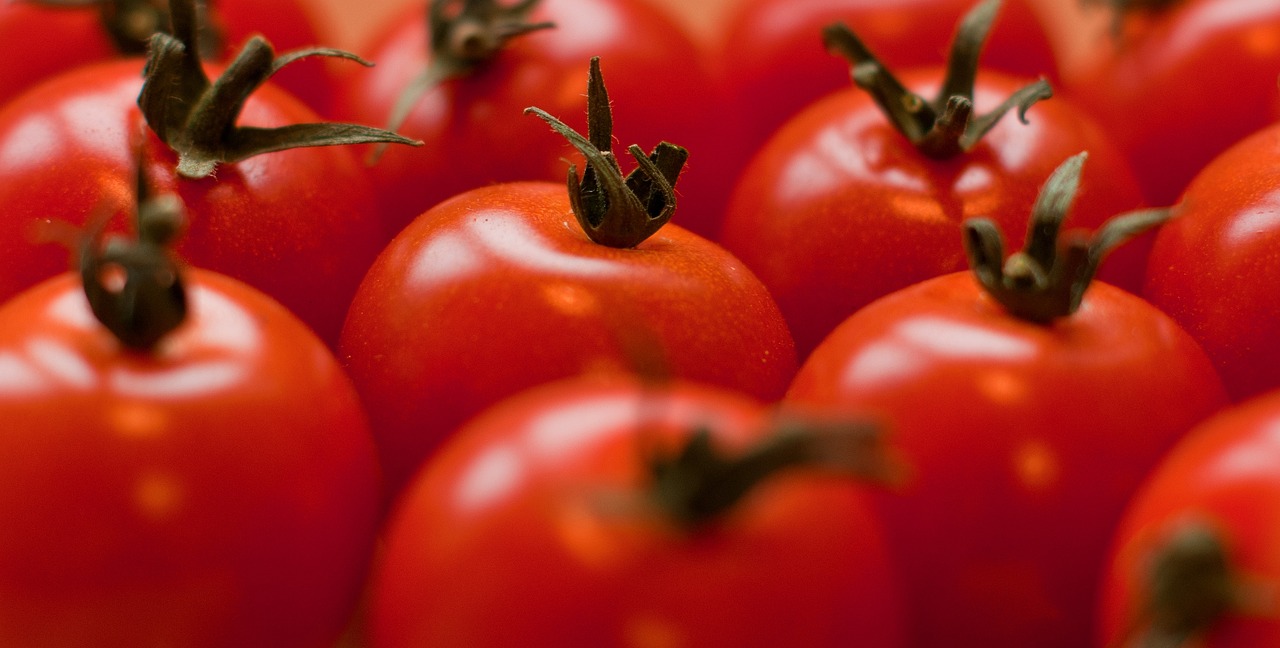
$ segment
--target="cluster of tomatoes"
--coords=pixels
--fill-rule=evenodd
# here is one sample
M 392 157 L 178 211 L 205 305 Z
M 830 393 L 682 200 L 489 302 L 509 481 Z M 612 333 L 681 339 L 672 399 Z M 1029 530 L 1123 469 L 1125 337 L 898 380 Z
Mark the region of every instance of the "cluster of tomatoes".
M 319 47 L 308 0 L 29 0 L 0 10 L 0 388 L 0 646 L 349 646 L 888 647 L 1280 646 L 1280 309 L 1278 245 L 1280 5 L 1256 0 L 1177 0 L 1092 6 L 1104 23 L 1044 22 L 1047 4 L 1020 0 L 736 0 L 710 40 L 693 37 L 648 0 L 422 0 L 354 53 Z

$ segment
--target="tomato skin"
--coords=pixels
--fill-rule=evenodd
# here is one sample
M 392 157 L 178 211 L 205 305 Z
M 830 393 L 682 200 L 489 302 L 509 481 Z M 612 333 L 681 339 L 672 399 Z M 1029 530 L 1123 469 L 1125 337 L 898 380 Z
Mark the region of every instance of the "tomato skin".
M 631 370 L 642 360 L 635 353 L 657 352 L 671 374 L 738 389 L 762 399 L 779 398 L 796 370 L 794 347 L 780 314 L 764 287 L 741 263 L 715 244 L 670 224 L 634 249 L 614 249 L 591 242 L 575 222 L 564 186 L 551 183 L 512 183 L 473 190 L 438 205 L 408 226 L 377 259 L 355 297 L 339 344 L 340 354 L 368 406 L 390 482 L 402 485 L 434 447 L 471 416 L 500 399 L 542 382 L 585 372 Z M 653 349 L 626 348 L 632 332 L 653 341 Z
M 145 126 L 135 103 L 141 87 L 141 60 L 102 63 L 73 71 L 42 85 L 0 111 L 0 295 L 0 301 L 67 268 L 65 249 L 37 242 L 42 222 L 65 221 L 80 226 L 104 208 L 126 214 L 132 209 L 137 134 L 145 132 L 148 179 L 157 192 L 176 192 L 187 205 L 190 226 L 178 249 L 185 261 L 239 278 L 281 301 L 330 343 L 335 343 L 350 299 L 366 269 L 389 238 L 379 224 L 369 182 L 351 152 L 340 147 L 289 150 L 257 156 L 238 163 L 219 165 L 214 176 L 197 181 L 176 176 L 176 156 Z M 267 84 L 248 100 L 240 123 L 268 127 L 320 119 L 291 96 Z
M 894 129 L 866 92 L 854 87 L 823 98 L 787 123 L 756 156 L 733 193 L 720 241 L 757 273 L 772 293 L 786 317 L 802 358 L 846 317 L 877 298 L 918 281 L 966 268 L 960 224 L 967 218 L 988 215 L 1002 227 L 1010 250 L 1020 246 L 1040 187 L 1061 161 L 1084 150 L 1090 154 L 1068 226 L 1092 229 L 1110 217 L 1141 205 L 1140 193 L 1126 164 L 1102 133 L 1073 106 L 1056 98 L 1034 105 L 1027 114 L 1028 125 L 1009 114 L 970 151 L 948 161 L 927 158 Z M 1109 257 L 1101 277 L 1135 291 L 1141 282 L 1149 236 Z M 974 101 L 980 112 L 991 109 L 1021 85 L 1013 78 L 985 71 L 979 78 Z M 937 68 L 902 74 L 903 83 L 924 96 L 932 96 L 942 74 Z
M 1274 251 L 1280 243 L 1280 225 L 1271 214 L 1280 195 L 1280 174 L 1269 161 L 1280 156 L 1280 128 L 1270 127 L 1250 137 L 1216 158 L 1191 182 L 1178 208 L 1178 216 L 1162 228 L 1152 250 L 1143 296 L 1177 320 L 1201 344 L 1215 364 L 1234 399 L 1241 400 L 1280 386 L 1280 346 L 1275 342 L 1280 332 L 1280 300 L 1271 288 L 1280 282 L 1280 262 Z
M 1132 294 L 1095 282 L 1075 315 L 1045 327 L 1013 318 L 983 293 L 969 273 L 954 273 L 920 283 L 879 300 L 847 319 L 805 362 L 787 396 L 787 401 L 883 419 L 914 478 L 902 491 L 875 497 L 901 564 L 916 646 L 1087 646 L 1095 588 L 1112 528 L 1142 476 L 1185 431 L 1226 403 L 1221 384 L 1204 354 L 1174 322 Z
M 712 84 L 703 53 L 673 19 L 657 7 L 638 0 L 541 0 L 528 22 L 554 21 L 556 27 L 515 37 L 490 61 L 463 78 L 443 83 L 423 95 L 398 132 L 427 143 L 414 151 L 388 150 L 371 169 L 391 229 L 395 232 L 433 205 L 464 191 L 496 182 L 543 180 L 564 182 L 566 159 L 581 160 L 577 153 L 538 119 L 521 114 L 525 108 L 536 105 L 584 134 L 587 126 L 583 104 L 590 57 L 600 56 L 613 109 L 617 151 L 625 158 L 625 147 L 635 143 L 647 151 L 664 139 L 690 150 L 690 163 L 676 188 L 680 200 L 675 222 L 706 237 L 714 233 L 733 177 L 718 171 L 719 120 L 710 117 Z M 396 20 L 376 45 L 364 48 L 377 67 L 352 73 L 337 114 L 344 120 L 384 126 L 403 88 L 428 66 L 426 23 L 420 2 Z
M 623 646 L 676 645 L 708 647 L 799 646 L 901 646 L 901 614 L 891 564 L 862 487 L 845 479 L 786 472 L 763 484 L 725 518 L 693 536 L 683 532 L 644 500 L 646 448 L 673 450 L 699 428 L 709 429 L 717 443 L 741 450 L 760 437 L 769 417 L 762 405 L 731 392 L 680 382 L 657 388 L 630 381 L 587 379 L 545 385 L 503 402 L 470 423 L 421 472 L 389 528 L 386 555 L 375 576 L 369 622 L 375 648 L 422 646 Z
M 1127 22 L 1131 34 L 1112 44 L 1110 55 L 1100 57 L 1100 63 L 1075 71 L 1064 80 L 1066 94 L 1091 111 L 1130 160 L 1148 198 L 1154 204 L 1173 204 L 1196 173 L 1219 153 L 1246 136 L 1274 122 L 1277 116 L 1276 71 L 1280 64 L 1280 4 L 1247 0 L 1183 0 L 1151 18 L 1137 11 Z
M 204 271 L 188 272 L 190 318 L 151 354 L 126 351 L 91 315 L 78 278 L 64 273 L 13 299 L 0 310 L 0 601 L 0 644 L 7 646 L 331 646 L 359 597 L 379 518 L 379 475 L 368 425 L 352 386 L 326 348 L 282 307 L 241 283 Z
M 42 81 L 77 67 L 121 57 L 103 25 L 96 7 L 74 8 L 49 8 L 23 2 L 0 3 L 0 40 L 11 54 L 0 61 L 0 107 Z M 226 34 L 221 60 L 228 60 L 251 35 L 263 33 L 279 51 L 321 45 L 311 11 L 296 0 L 212 0 L 215 21 Z M 274 80 L 319 111 L 327 110 L 334 83 L 327 67 L 318 61 L 304 61 L 282 71 Z
M 1202 423 L 1164 459 L 1131 503 L 1115 538 L 1102 591 L 1099 613 L 1100 645 L 1111 646 L 1132 625 L 1144 601 L 1146 565 L 1175 531 L 1189 523 L 1208 524 L 1226 548 L 1230 570 L 1254 593 L 1280 583 L 1280 534 L 1280 485 L 1275 468 L 1280 459 L 1275 432 L 1280 423 L 1280 393 L 1273 392 L 1232 408 Z M 1219 619 L 1211 631 L 1193 645 L 1216 648 L 1280 645 L 1280 610 L 1273 596 L 1251 596 L 1247 590 L 1241 603 L 1247 608 Z

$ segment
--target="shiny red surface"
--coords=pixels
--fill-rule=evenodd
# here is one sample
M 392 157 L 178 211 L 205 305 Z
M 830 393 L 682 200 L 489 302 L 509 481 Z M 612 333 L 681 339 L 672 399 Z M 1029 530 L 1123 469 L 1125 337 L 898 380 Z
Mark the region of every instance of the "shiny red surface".
M 841 321 L 876 298 L 918 281 L 967 268 L 960 226 L 968 217 L 989 216 L 1002 227 L 1009 251 L 1020 248 L 1038 191 L 1058 164 L 1083 150 L 1090 153 L 1067 227 L 1094 228 L 1113 215 L 1142 206 L 1139 191 L 1126 164 L 1101 131 L 1072 105 L 1054 97 L 1030 107 L 1025 125 L 1010 113 L 969 152 L 941 162 L 924 156 L 899 134 L 865 92 L 855 87 L 829 96 L 793 119 L 757 155 L 735 189 L 720 240 L 758 275 L 771 291 L 787 319 L 803 358 Z M 1102 277 L 1133 290 L 1140 285 L 1148 240 L 1117 251 L 1103 266 Z M 976 104 L 979 112 L 991 109 L 1023 83 L 1010 77 L 986 72 L 978 78 Z M 941 72 L 933 68 L 902 77 L 924 96 L 932 96 Z
M 1089 645 L 1095 593 L 1111 532 L 1141 478 L 1186 431 L 1225 404 L 1225 393 L 1206 356 L 1174 322 L 1134 296 L 1103 283 L 1094 283 L 1076 315 L 1047 326 L 1017 320 L 987 298 L 967 272 L 932 279 L 875 302 L 844 322 L 806 361 L 787 395 L 788 402 L 832 407 L 882 420 L 913 477 L 900 492 L 875 497 L 903 572 L 915 646 L 967 648 L 1077 647 Z
M 590 242 L 573 217 L 564 187 L 553 183 L 515 183 L 478 189 L 441 204 L 408 226 L 379 257 L 358 291 L 342 335 L 339 351 L 369 410 L 390 482 L 403 485 L 433 448 L 470 417 L 507 396 L 549 380 L 598 371 L 631 371 L 657 362 L 673 375 L 738 389 L 762 399 L 779 398 L 795 371 L 794 346 L 775 304 L 753 274 L 720 247 L 671 224 L 634 249 L 613 249 Z
M 379 515 L 379 476 L 369 430 L 353 388 L 323 344 L 278 305 L 240 283 L 195 270 L 190 273 L 190 318 L 152 353 L 128 352 L 92 318 L 76 276 L 62 274 L 0 308 L 0 599 L 0 644 L 7 646 L 191 646 L 330 647 L 359 598 Z
M 693 533 L 680 529 L 646 498 L 646 464 L 651 452 L 672 452 L 695 430 L 706 429 L 726 451 L 741 451 L 761 437 L 769 415 L 760 405 L 728 392 L 678 382 L 661 388 L 633 383 L 578 380 L 541 387 L 503 403 L 469 425 L 429 465 L 403 501 L 388 534 L 386 553 L 375 580 L 369 621 L 374 648 L 433 646 L 503 647 L 626 646 L 697 646 L 703 648 L 901 646 L 902 621 L 897 588 L 878 524 L 865 500 L 865 488 L 850 480 L 798 470 L 780 474 L 760 486 L 716 524 Z

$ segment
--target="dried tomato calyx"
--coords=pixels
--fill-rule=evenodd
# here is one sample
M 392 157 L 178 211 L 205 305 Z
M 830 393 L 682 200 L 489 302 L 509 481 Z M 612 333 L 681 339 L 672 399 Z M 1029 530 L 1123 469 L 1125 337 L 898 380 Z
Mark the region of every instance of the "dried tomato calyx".
M 118 52 L 127 55 L 141 55 L 146 53 L 151 36 L 155 33 L 166 30 L 170 24 L 169 3 L 164 0 L 30 0 L 37 4 L 54 8 L 78 8 L 97 7 L 101 16 L 102 25 Z M 213 11 L 201 2 L 196 9 L 199 13 L 198 23 L 201 33 L 201 55 L 206 58 L 213 58 L 222 51 L 224 40 L 223 31 L 212 16 Z
M 1123 645 L 1138 648 L 1165 646 L 1182 646 L 1205 632 L 1224 616 L 1243 607 L 1240 594 L 1242 588 L 1232 571 L 1227 551 L 1215 529 L 1197 520 L 1178 528 L 1157 551 L 1147 574 L 1144 606 L 1135 624 L 1129 629 Z
M 628 151 L 637 163 L 638 167 L 624 177 L 612 147 L 612 116 L 598 58 L 591 58 L 588 91 L 588 136 L 583 136 L 543 110 L 535 107 L 526 108 L 525 113 L 537 115 L 586 157 L 586 166 L 579 180 L 576 164 L 569 167 L 567 175 L 568 192 L 573 213 L 586 234 L 594 242 L 616 248 L 632 248 L 643 242 L 669 221 L 676 207 L 674 187 L 688 157 L 688 151 L 677 145 L 662 141 L 647 156 L 637 144 L 629 146 Z
M 184 207 L 176 194 L 151 196 L 143 175 L 143 165 L 139 164 L 137 174 L 136 241 L 120 237 L 105 238 L 102 231 L 105 219 L 86 236 L 79 250 L 79 269 L 86 297 L 94 316 L 127 348 L 145 351 L 154 348 L 159 341 L 183 323 L 187 314 L 187 294 L 180 265 L 170 249 L 180 235 L 185 222 Z
M 823 39 L 828 50 L 850 61 L 852 81 L 871 95 L 897 129 L 925 155 L 938 159 L 950 158 L 969 150 L 1011 110 L 1016 108 L 1019 120 L 1026 124 L 1026 112 L 1034 103 L 1052 96 L 1052 89 L 1044 78 L 1022 87 L 992 111 L 983 115 L 975 115 L 973 104 L 979 55 L 1000 7 L 1000 0 L 986 0 L 975 7 L 962 19 L 952 43 L 945 79 L 937 97 L 931 101 L 908 90 L 878 59 L 850 28 L 842 23 L 829 24 L 823 31 Z
M 219 163 L 232 163 L 264 153 L 302 147 L 385 142 L 418 146 L 423 143 L 386 130 L 355 124 L 333 123 L 305 123 L 273 128 L 240 127 L 235 123 L 249 96 L 279 70 L 296 61 L 309 56 L 327 56 L 347 59 L 366 65 L 372 65 L 352 53 L 328 48 L 313 48 L 294 51 L 277 56 L 270 44 L 259 35 L 250 39 L 220 77 L 211 83 L 194 51 L 197 40 L 193 7 L 190 0 L 172 2 L 173 35 L 158 32 L 152 36 L 146 68 L 146 77 L 138 103 L 147 122 L 155 133 L 179 155 L 178 174 L 190 178 L 202 178 L 211 175 Z
M 1077 232 L 1060 233 L 1076 194 L 1087 153 L 1082 152 L 1063 162 L 1042 187 L 1030 217 L 1024 248 L 1005 259 L 1003 238 L 996 222 L 984 217 L 971 218 L 964 223 L 964 238 L 969 264 L 980 284 L 1012 314 L 1026 320 L 1045 323 L 1071 315 L 1077 311 L 1101 261 L 1117 246 L 1140 234 L 1169 220 L 1174 213 L 1168 208 L 1138 210 L 1112 218 L 1090 236 Z
M 656 456 L 649 459 L 650 496 L 661 511 L 683 529 L 696 530 L 719 519 L 742 501 L 759 486 L 783 472 L 797 468 L 834 473 L 872 482 L 889 483 L 895 482 L 899 472 L 888 457 L 880 427 L 864 421 L 842 420 L 817 421 L 798 418 L 779 418 L 767 438 L 735 456 L 716 446 L 709 430 L 697 430 L 680 449 L 668 456 Z

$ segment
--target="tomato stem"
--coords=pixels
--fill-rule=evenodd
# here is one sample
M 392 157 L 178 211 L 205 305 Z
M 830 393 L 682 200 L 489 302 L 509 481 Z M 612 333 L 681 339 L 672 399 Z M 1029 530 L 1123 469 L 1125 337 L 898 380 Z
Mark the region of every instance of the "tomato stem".
M 1052 90 L 1047 81 L 1040 79 L 1021 88 L 990 112 L 983 115 L 973 115 L 974 91 L 980 53 L 1001 5 L 1000 0 L 986 0 L 976 6 L 962 19 L 953 40 L 944 82 L 937 97 L 931 101 L 908 90 L 878 59 L 851 29 L 843 23 L 834 23 L 823 29 L 823 38 L 827 49 L 851 62 L 851 78 L 857 85 L 869 92 L 896 128 L 924 154 L 935 159 L 951 158 L 969 150 L 1011 110 L 1017 108 L 1018 119 L 1027 124 L 1026 112 L 1034 103 L 1052 96 Z
M 211 83 L 198 57 L 194 55 L 197 39 L 194 0 L 175 0 L 171 3 L 172 35 L 160 32 L 153 35 L 146 65 L 146 77 L 138 102 L 144 116 L 154 132 L 179 155 L 178 174 L 191 179 L 211 176 L 218 163 L 232 163 L 261 154 L 293 148 L 383 142 L 421 146 L 422 142 L 404 137 L 390 131 L 362 125 L 335 123 L 310 123 L 271 128 L 238 127 L 235 123 L 249 96 L 280 69 L 307 56 L 327 56 L 351 60 L 366 66 L 372 65 L 352 53 L 328 48 L 313 48 L 294 51 L 278 56 L 264 38 L 257 36 L 250 39 L 220 77 Z
M 1005 259 L 1003 237 L 996 223 L 987 217 L 971 218 L 964 223 L 965 244 L 969 263 L 981 285 L 1011 313 L 1026 320 L 1045 323 L 1070 315 L 1078 309 L 1098 267 L 1111 250 L 1130 239 L 1167 221 L 1172 215 L 1172 210 L 1165 208 L 1134 211 L 1112 218 L 1090 237 L 1074 232 L 1061 237 L 1061 229 L 1076 195 L 1087 154 L 1083 152 L 1068 159 L 1057 168 L 1041 189 L 1030 218 L 1024 248 Z
M 737 456 L 731 456 L 716 446 L 709 430 L 697 430 L 674 455 L 650 458 L 651 495 L 660 508 L 684 529 L 697 530 L 719 519 L 742 501 L 759 486 L 783 472 L 795 468 L 817 469 L 883 483 L 895 481 L 898 471 L 888 459 L 883 436 L 878 426 L 860 421 L 825 421 L 781 418 L 774 422 L 775 429 L 767 438 Z
M 1185 645 L 1193 638 L 1202 634 L 1221 618 L 1239 606 L 1238 585 L 1233 576 L 1225 547 L 1214 529 L 1204 523 L 1193 523 L 1178 529 L 1158 552 L 1148 574 L 1146 606 L 1141 617 L 1123 641 L 1123 645 L 1133 648 L 1153 648 Z
M 509 6 L 494 0 L 433 0 L 428 4 L 427 23 L 429 61 L 425 69 L 404 88 L 394 104 L 386 125 L 386 130 L 395 131 L 401 127 L 420 98 L 431 89 L 448 80 L 467 76 L 497 55 L 511 39 L 533 32 L 556 27 L 552 22 L 528 23 L 528 17 L 541 0 L 522 0 Z M 374 149 L 369 161 L 375 164 L 385 149 L 384 144 Z
M 142 55 L 146 53 L 152 34 L 166 30 L 171 22 L 168 3 L 163 0 L 29 0 L 36 4 L 53 8 L 75 9 L 98 7 L 103 27 L 118 52 L 124 55 Z M 214 18 L 214 11 L 202 2 L 195 8 L 199 13 L 198 23 L 201 33 L 200 55 L 205 58 L 216 58 L 224 46 L 224 31 Z
M 633 144 L 627 149 L 639 166 L 624 178 L 616 157 L 612 150 L 612 115 L 598 57 L 590 60 L 588 91 L 588 136 L 584 136 L 541 109 L 529 106 L 524 112 L 541 118 L 587 158 L 582 178 L 578 177 L 576 165 L 570 165 L 567 175 L 568 192 L 573 213 L 586 234 L 595 243 L 617 248 L 633 248 L 651 236 L 670 220 L 676 206 L 674 187 L 689 155 L 685 148 L 663 141 L 646 156 L 640 147 Z

